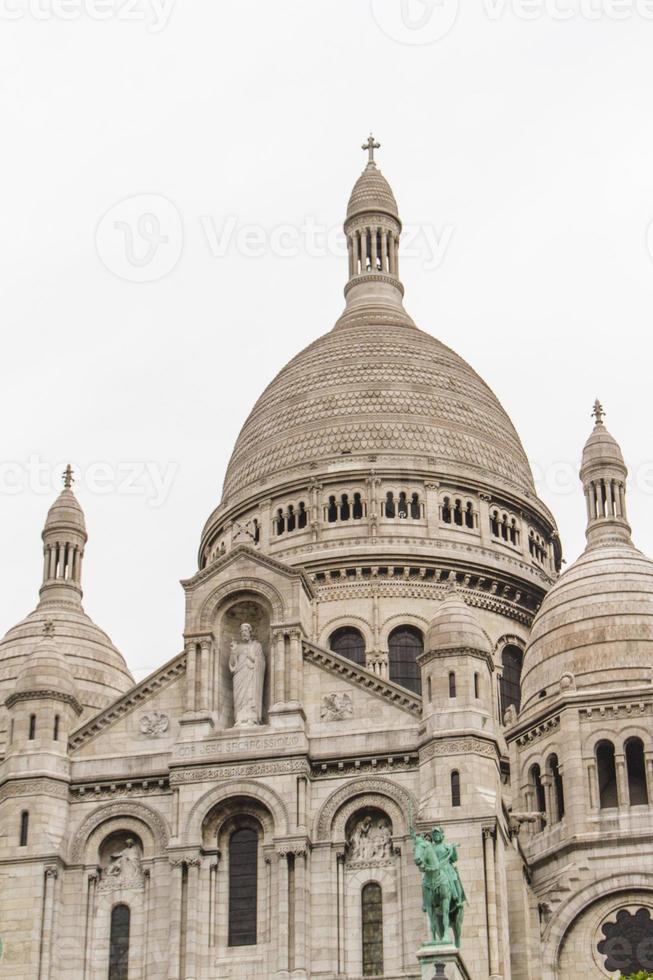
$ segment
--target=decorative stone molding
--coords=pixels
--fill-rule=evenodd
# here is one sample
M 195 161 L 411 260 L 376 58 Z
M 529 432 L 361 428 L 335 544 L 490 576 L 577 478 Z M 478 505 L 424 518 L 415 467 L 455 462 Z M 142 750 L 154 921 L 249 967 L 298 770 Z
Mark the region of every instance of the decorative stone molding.
M 95 716 L 72 734 L 69 740 L 69 747 L 71 751 L 75 751 L 101 733 L 112 724 L 126 715 L 173 682 L 186 671 L 186 655 L 185 650 L 153 674 L 134 687 L 125 695 L 112 704 L 109 708 Z
M 366 806 L 376 806 L 382 809 L 387 809 L 387 801 L 395 805 L 395 813 L 401 816 L 404 826 L 408 825 L 408 814 L 412 808 L 413 813 L 417 812 L 417 802 L 410 792 L 397 784 L 387 779 L 363 777 L 359 779 L 353 779 L 330 795 L 320 809 L 315 822 L 315 840 L 327 840 L 331 835 L 331 829 L 335 814 L 348 803 L 352 813 Z M 386 801 L 385 807 L 382 801 Z
M 37 795 L 42 795 L 64 800 L 68 800 L 68 784 L 60 780 L 44 778 L 31 778 L 27 777 L 5 782 L 0 788 L 0 801 L 8 798 Z
M 169 827 L 163 816 L 153 809 L 143 804 L 125 801 L 108 804 L 97 809 L 88 815 L 77 830 L 72 840 L 69 853 L 69 860 L 72 865 L 81 863 L 87 842 L 92 833 L 102 824 L 115 818 L 130 817 L 145 824 L 149 829 L 154 839 L 157 851 L 161 852 L 167 848 L 170 835 Z
M 12 693 L 6 700 L 6 705 L 9 709 L 15 704 L 22 701 L 41 700 L 56 700 L 70 705 L 78 715 L 82 714 L 83 708 L 80 702 L 75 696 L 53 689 L 42 688 L 29 691 L 19 692 Z
M 419 762 L 418 754 L 411 753 L 398 756 L 390 756 L 361 759 L 360 758 L 334 759 L 311 764 L 313 779 L 341 777 L 344 775 L 385 774 L 401 771 L 401 772 L 412 771 L 418 768 Z
M 310 768 L 304 759 L 282 759 L 278 760 L 250 762 L 239 765 L 224 765 L 208 767 L 198 767 L 172 771 L 170 777 L 170 785 L 175 786 L 222 779 L 226 779 L 273 776 L 287 774 L 309 774 Z
M 580 709 L 580 717 L 589 720 L 627 718 L 650 713 L 653 706 L 653 701 L 649 700 L 642 700 L 634 702 L 627 702 L 586 706 Z
M 166 792 L 169 788 L 169 780 L 167 775 L 162 777 L 135 778 L 131 780 L 122 779 L 109 782 L 93 782 L 77 783 L 70 786 L 70 797 L 75 800 L 88 802 L 98 800 L 112 799 L 118 796 L 122 796 L 128 798 L 134 796 L 152 795 Z
M 310 842 L 305 837 L 282 840 L 283 839 L 276 839 L 274 845 L 277 855 L 281 858 L 291 855 L 296 857 L 301 856 L 307 856 L 310 852 Z
M 240 557 L 249 557 L 259 565 L 281 573 L 286 577 L 301 579 L 309 594 L 313 597 L 313 590 L 307 575 L 304 570 L 290 567 L 284 563 L 260 552 L 249 545 L 238 544 L 230 552 L 198 572 L 190 579 L 182 580 L 181 584 L 184 589 L 193 589 L 215 574 L 224 570 Z M 203 536 L 201 548 L 205 547 L 206 542 Z M 213 527 L 208 533 L 212 533 Z
M 201 840 L 201 827 L 208 812 L 216 806 L 232 797 L 240 796 L 252 798 L 267 808 L 273 818 L 276 829 L 286 834 L 289 824 L 289 816 L 286 804 L 280 796 L 268 786 L 251 780 L 243 780 L 212 789 L 207 792 L 196 802 L 189 815 L 184 836 L 187 842 L 191 845 Z
M 518 747 L 521 748 L 535 741 L 544 736 L 556 731 L 560 725 L 560 716 L 557 715 L 544 721 L 520 735 L 516 740 Z
M 155 710 L 149 715 L 143 715 L 140 720 L 139 727 L 141 733 L 149 737 L 155 738 L 163 736 L 168 730 L 170 725 L 169 717 L 165 714 Z
M 320 709 L 320 720 L 327 722 L 334 722 L 346 720 L 352 718 L 354 711 L 352 697 L 346 692 L 333 692 L 322 697 Z
M 333 652 L 304 641 L 303 648 L 304 659 L 337 676 L 343 677 L 357 686 L 407 712 L 416 716 L 421 716 L 421 706 L 422 702 L 420 697 L 393 683 L 382 679 L 377 675 Z
M 203 631 L 209 631 L 213 626 L 219 608 L 226 599 L 236 597 L 238 593 L 247 592 L 265 600 L 274 621 L 282 621 L 286 612 L 284 600 L 280 593 L 275 587 L 264 581 L 250 576 L 242 576 L 221 584 L 212 591 L 203 602 L 199 614 L 199 628 Z M 257 559 L 261 557 L 258 552 L 253 552 Z M 230 558 L 241 549 L 231 552 Z M 287 566 L 280 567 L 288 574 Z M 211 567 L 215 571 L 216 565 Z M 251 550 L 242 546 L 247 551 Z
M 498 759 L 500 755 L 496 744 L 476 737 L 466 738 L 449 738 L 432 742 L 420 750 L 420 763 L 427 762 L 436 757 L 460 754 L 468 755 L 473 754 Z

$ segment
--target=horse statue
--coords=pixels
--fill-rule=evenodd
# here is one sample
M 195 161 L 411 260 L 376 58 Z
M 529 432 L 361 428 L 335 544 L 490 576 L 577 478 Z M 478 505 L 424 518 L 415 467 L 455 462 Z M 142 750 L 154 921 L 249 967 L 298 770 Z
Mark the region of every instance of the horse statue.
M 413 844 L 414 860 L 422 875 L 423 910 L 428 914 L 432 943 L 442 945 L 448 942 L 450 928 L 453 932 L 455 947 L 460 949 L 462 928 L 466 896 L 456 866 L 458 845 L 445 843 L 442 828 L 436 826 L 429 835 L 416 834 L 411 820 L 410 832 Z

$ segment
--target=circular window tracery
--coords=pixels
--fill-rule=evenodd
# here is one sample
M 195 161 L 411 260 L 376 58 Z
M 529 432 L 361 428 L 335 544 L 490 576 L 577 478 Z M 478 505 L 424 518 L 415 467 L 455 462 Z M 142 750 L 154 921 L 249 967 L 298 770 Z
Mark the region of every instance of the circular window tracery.
M 598 943 L 598 951 L 605 959 L 604 968 L 610 972 L 619 970 L 625 976 L 642 971 L 653 971 L 653 923 L 649 909 L 639 908 L 635 913 L 623 908 L 616 915 L 616 920 L 603 923 L 601 930 L 605 938 Z

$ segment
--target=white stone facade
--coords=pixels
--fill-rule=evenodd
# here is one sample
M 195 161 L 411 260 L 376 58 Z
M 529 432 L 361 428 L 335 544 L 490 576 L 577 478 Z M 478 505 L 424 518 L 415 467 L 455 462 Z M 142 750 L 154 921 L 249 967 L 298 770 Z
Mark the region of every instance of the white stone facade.
M 409 831 L 440 826 L 459 849 L 458 869 L 468 897 L 460 951 L 472 980 L 527 980 L 619 976 L 610 956 L 645 963 L 649 947 L 625 951 L 635 922 L 646 936 L 648 909 L 653 915 L 653 566 L 632 546 L 625 510 L 625 465 L 600 413 L 585 451 L 582 476 L 588 502 L 588 551 L 563 577 L 555 520 L 538 498 L 519 438 L 495 396 L 464 361 L 414 324 L 403 308 L 397 246 L 401 225 L 393 193 L 372 159 L 352 192 L 345 227 L 350 250 L 346 308 L 335 328 L 296 357 L 263 393 L 241 432 L 228 469 L 223 499 L 202 532 L 197 573 L 185 582 L 184 649 L 137 686 L 111 640 L 84 614 L 80 583 L 87 528 L 69 480 L 45 521 L 43 582 L 38 607 L 0 642 L 0 976 L 20 980 L 209 980 L 358 980 L 365 976 L 418 980 L 417 952 L 428 934 Z M 265 672 L 259 703 L 245 713 L 234 704 L 233 651 L 243 637 L 262 646 Z M 521 710 L 509 702 L 506 650 L 523 663 Z

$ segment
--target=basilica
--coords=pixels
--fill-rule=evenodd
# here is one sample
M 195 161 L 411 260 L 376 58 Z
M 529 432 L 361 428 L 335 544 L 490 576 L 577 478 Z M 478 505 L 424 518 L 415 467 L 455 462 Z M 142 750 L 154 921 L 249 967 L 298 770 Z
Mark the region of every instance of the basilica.
M 380 170 L 370 138 L 367 162 L 349 197 L 344 225 L 348 248 L 344 309 L 335 326 L 292 359 L 257 400 L 233 448 L 220 501 L 200 532 L 197 568 L 185 581 L 184 641 L 178 654 L 136 685 L 123 656 L 84 611 L 82 585 L 88 533 L 70 469 L 42 527 L 43 575 L 35 608 L 0 640 L 0 977 L 25 980 L 415 980 L 426 975 L 416 955 L 430 935 L 415 849 L 428 838 L 448 842 L 461 899 L 457 953 L 435 974 L 461 980 L 599 980 L 653 967 L 653 564 L 633 544 L 627 513 L 627 465 L 597 402 L 582 456 L 579 489 L 587 503 L 587 550 L 564 572 L 555 518 L 538 496 L 520 438 L 495 394 L 460 356 L 415 324 L 406 310 L 400 272 L 401 221 L 393 191 Z

